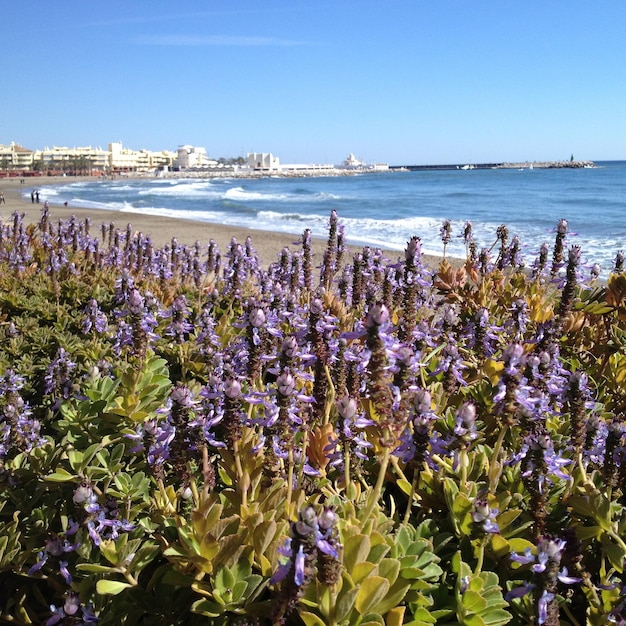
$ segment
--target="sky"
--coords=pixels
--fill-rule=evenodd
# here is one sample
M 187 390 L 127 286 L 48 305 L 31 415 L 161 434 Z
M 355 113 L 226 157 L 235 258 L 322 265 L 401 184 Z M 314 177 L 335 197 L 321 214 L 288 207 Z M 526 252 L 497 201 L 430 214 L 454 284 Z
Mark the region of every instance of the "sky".
M 211 158 L 244 156 L 249 152 L 272 152 L 283 163 L 340 163 L 350 152 L 369 163 L 436 164 L 569 159 L 626 160 L 626 2 L 622 0 L 526 0 L 522 1 L 452 0 L 255 0 L 220 1 L 208 0 L 109 0 L 105 3 L 64 0 L 60 2 L 0 0 L 2 19 L 0 65 L 0 144 L 16 143 L 32 150 L 55 146 L 107 148 L 114 140 L 131 149 L 172 150 L 183 144 L 205 147 Z

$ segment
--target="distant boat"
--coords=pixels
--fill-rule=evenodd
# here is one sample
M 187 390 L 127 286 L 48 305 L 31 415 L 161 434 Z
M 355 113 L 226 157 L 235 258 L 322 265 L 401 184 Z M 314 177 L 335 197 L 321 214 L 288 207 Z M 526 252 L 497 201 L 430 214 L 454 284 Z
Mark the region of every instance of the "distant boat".
M 463 166 L 459 169 L 466 170 L 470 170 L 475 169 L 475 166 L 470 164 L 467 164 Z

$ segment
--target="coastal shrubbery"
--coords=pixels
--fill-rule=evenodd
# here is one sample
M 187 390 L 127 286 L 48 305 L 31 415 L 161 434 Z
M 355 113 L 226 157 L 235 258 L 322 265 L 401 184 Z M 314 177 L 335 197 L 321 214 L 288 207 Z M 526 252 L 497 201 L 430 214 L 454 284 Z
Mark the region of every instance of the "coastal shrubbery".
M 626 621 L 624 566 L 626 554 L 626 280 L 621 252 L 607 281 L 597 280 L 598 268 L 582 266 L 580 249 L 567 241 L 567 222 L 559 222 L 553 240 L 524 262 L 521 243 L 500 226 L 491 249 L 479 249 L 466 224 L 467 262 L 427 267 L 416 236 L 399 259 L 388 259 L 375 248 L 347 256 L 342 226 L 333 212 L 324 258 L 312 258 L 309 231 L 267 267 L 261 267 L 250 240 L 219 251 L 216 244 L 154 248 L 146 235 L 105 225 L 93 234 L 87 222 L 52 223 L 45 210 L 38 224 L 26 226 L 20 214 L 1 226 L 0 237 L 0 614 L 14 624 L 211 624 L 400 625 L 601 624 Z M 446 221 L 441 228 L 443 248 L 454 234 Z

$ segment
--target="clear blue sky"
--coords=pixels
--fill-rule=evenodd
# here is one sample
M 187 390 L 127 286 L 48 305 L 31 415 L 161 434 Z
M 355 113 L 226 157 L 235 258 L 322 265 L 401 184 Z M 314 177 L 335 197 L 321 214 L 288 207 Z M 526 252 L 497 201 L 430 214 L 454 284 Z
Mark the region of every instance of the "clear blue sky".
M 409 164 L 568 159 L 626 159 L 626 2 L 622 0 L 525 0 L 511 1 L 395 0 L 262 0 L 212 1 L 110 0 L 98 3 L 70 0 L 55 2 L 0 0 L 0 143 L 15 142 L 33 150 L 47 146 L 103 146 L 119 140 L 132 149 L 173 150 L 184 143 L 205 147 L 211 157 L 244 155 L 247 151 L 272 152 L 284 162 L 340 162 L 350 152 L 368 161 Z

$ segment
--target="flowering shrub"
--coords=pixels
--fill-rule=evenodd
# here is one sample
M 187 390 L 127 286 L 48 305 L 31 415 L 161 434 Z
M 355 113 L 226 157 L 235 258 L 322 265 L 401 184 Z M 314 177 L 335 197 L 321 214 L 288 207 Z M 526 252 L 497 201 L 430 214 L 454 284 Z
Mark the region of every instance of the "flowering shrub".
M 519 240 L 500 226 L 493 246 L 479 250 L 469 223 L 464 226 L 467 260 L 453 266 L 444 256 L 452 234 L 449 221 L 441 227 L 444 261 L 432 269 L 423 262 L 419 237 L 411 239 L 402 258 L 388 260 L 380 250 L 365 248 L 349 258 L 337 214 L 330 215 L 328 244 L 322 259 L 313 258 L 308 229 L 294 250 L 284 249 L 267 268 L 261 267 L 250 239 L 221 253 L 215 244 L 155 248 L 148 236 L 105 224 L 94 237 L 87 222 L 52 223 L 45 209 L 38 224 L 27 227 L 19 213 L 0 228 L 0 614 L 10 623 L 33 624 L 412 625 L 589 624 L 626 623 L 626 492 L 626 279 L 621 251 L 606 282 L 598 281 L 598 267 L 585 268 L 579 247 L 569 244 L 565 219 L 557 225 L 551 262 L 548 242 L 526 263 Z

